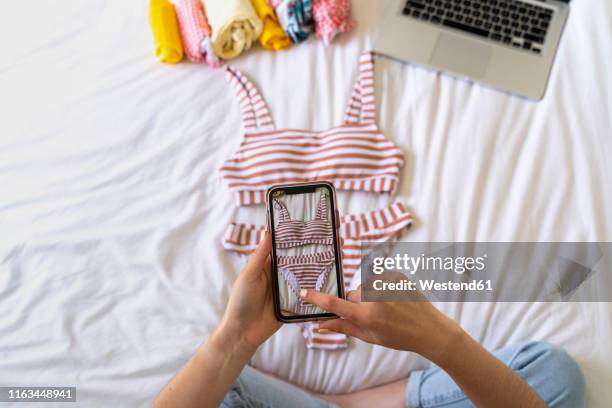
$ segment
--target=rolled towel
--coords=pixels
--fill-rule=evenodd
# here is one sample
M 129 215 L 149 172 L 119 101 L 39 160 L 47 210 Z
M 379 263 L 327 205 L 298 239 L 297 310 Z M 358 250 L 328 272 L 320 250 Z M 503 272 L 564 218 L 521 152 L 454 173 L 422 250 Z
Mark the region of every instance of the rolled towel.
M 176 0 L 176 11 L 179 23 L 180 31 L 186 56 L 190 61 L 198 63 L 206 63 L 210 66 L 216 67 L 220 65 L 220 61 L 214 54 L 207 44 L 210 42 L 209 37 L 211 33 L 210 27 L 207 21 L 203 6 L 200 0 Z
M 313 12 L 317 37 L 323 40 L 325 44 L 329 45 L 336 35 L 348 32 L 354 28 L 356 24 L 350 17 L 350 0 L 313 0 Z
M 149 7 L 149 20 L 153 35 L 155 46 L 155 54 L 159 61 L 166 63 L 173 64 L 180 62 L 183 58 L 183 48 L 180 37 L 176 13 L 173 4 L 166 0 L 150 0 Z
M 259 38 L 260 44 L 265 48 L 276 50 L 287 49 L 291 44 L 290 38 L 281 26 L 274 10 L 267 2 L 266 0 L 251 0 L 254 7 L 263 24 L 263 30 Z
M 263 29 L 263 25 L 249 0 L 203 0 L 204 6 L 212 31 L 212 48 L 217 56 L 224 59 L 231 59 L 236 57 L 244 51 L 249 49 L 254 41 L 258 39 Z
M 314 23 L 312 11 L 312 4 L 311 0 L 268 0 L 268 2 L 275 10 L 279 20 L 282 26 L 294 43 L 299 43 L 305 41 L 308 37 L 310 33 L 314 31 Z

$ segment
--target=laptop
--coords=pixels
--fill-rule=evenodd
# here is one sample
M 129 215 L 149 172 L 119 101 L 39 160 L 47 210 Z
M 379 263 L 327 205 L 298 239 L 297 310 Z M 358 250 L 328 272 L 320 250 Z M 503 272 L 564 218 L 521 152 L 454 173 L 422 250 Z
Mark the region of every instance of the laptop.
M 543 99 L 552 66 L 569 10 L 569 0 L 391 0 L 385 19 L 374 41 L 374 50 L 394 58 L 411 62 L 459 77 L 475 81 L 491 87 L 535 100 Z

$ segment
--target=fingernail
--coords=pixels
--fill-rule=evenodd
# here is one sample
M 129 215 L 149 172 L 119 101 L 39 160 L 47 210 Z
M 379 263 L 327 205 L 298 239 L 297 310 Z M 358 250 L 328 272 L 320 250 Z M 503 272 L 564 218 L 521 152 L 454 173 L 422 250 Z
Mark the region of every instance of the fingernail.
M 318 333 L 323 334 L 332 332 L 330 330 L 326 329 L 318 329 Z
M 266 230 L 262 230 L 260 233 L 260 241 L 259 241 L 260 243 L 265 239 L 267 232 Z
M 308 292 L 307 289 L 301 289 L 299 293 L 299 294 L 301 298 L 305 298 Z

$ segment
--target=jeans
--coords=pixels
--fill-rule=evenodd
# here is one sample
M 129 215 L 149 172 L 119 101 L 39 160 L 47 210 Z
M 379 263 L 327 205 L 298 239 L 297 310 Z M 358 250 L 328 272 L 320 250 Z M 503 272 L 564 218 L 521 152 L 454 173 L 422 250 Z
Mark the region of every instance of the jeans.
M 543 342 L 527 342 L 494 351 L 494 355 L 508 366 L 532 387 L 550 408 L 580 408 L 586 406 L 585 381 L 579 366 L 565 351 Z M 246 367 L 224 399 L 221 407 L 259 407 L 329 408 L 337 406 L 314 397 L 295 386 L 262 374 L 250 367 Z M 426 370 L 412 372 L 407 386 L 405 403 L 407 407 L 433 408 L 437 407 L 452 408 L 474 407 L 461 390 L 443 370 L 435 366 Z

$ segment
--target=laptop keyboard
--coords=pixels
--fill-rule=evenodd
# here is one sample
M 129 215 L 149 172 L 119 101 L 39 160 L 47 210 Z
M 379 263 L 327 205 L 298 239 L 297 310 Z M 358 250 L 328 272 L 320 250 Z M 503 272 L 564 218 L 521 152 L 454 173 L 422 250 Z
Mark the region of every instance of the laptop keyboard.
M 553 16 L 554 10 L 529 3 L 516 0 L 407 0 L 402 13 L 418 20 L 459 30 L 485 38 L 512 47 L 535 53 L 540 55 Z

